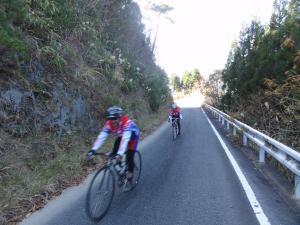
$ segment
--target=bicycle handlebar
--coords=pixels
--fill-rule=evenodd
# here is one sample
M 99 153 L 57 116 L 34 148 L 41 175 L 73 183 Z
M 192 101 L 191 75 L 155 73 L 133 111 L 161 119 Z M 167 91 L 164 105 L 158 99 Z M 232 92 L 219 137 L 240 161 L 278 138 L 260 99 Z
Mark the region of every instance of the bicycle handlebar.
M 106 158 L 113 159 L 117 157 L 118 155 L 118 154 L 111 156 L 108 155 L 104 153 L 100 152 L 96 152 L 94 153 L 95 157 L 96 155 L 100 156 L 104 156 Z
M 100 153 L 96 152 L 93 154 L 95 155 L 105 156 L 110 157 L 104 153 L 98 152 Z

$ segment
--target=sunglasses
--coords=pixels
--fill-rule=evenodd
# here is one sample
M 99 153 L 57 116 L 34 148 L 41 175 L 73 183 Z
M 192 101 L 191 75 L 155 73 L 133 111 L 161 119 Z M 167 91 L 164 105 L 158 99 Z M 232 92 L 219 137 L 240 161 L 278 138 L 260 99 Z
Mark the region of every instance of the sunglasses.
M 107 119 L 113 121 L 119 119 L 116 117 L 111 117 L 113 118 L 109 118 Z

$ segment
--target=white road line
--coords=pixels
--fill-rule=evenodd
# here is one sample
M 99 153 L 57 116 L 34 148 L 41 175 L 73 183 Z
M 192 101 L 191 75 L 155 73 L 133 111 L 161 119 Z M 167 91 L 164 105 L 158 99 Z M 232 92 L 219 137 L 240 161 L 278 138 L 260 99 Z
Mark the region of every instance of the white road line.
M 222 138 L 202 108 L 201 109 L 212 128 L 215 134 L 219 140 L 224 150 L 240 181 L 248 199 L 253 210 L 260 224 L 261 225 L 271 225 L 267 217 L 264 213 L 262 208 L 255 195 L 246 178 L 232 155 L 229 150 Z

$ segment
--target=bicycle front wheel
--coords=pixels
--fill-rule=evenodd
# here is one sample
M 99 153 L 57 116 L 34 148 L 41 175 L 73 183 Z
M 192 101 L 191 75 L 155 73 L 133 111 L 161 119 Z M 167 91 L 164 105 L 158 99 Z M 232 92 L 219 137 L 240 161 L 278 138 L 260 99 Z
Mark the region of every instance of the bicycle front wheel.
M 172 129 L 173 140 L 175 140 L 177 136 L 177 128 L 176 124 L 173 124 Z
M 132 189 L 138 184 L 140 178 L 142 167 L 142 160 L 141 153 L 137 150 L 134 155 L 134 168 L 133 172 Z
M 114 174 L 109 167 L 104 167 L 97 172 L 92 179 L 92 180 L 88 189 L 87 195 L 86 198 L 86 212 L 89 218 L 94 221 L 99 221 L 105 216 L 109 209 L 114 195 L 115 189 L 115 179 Z

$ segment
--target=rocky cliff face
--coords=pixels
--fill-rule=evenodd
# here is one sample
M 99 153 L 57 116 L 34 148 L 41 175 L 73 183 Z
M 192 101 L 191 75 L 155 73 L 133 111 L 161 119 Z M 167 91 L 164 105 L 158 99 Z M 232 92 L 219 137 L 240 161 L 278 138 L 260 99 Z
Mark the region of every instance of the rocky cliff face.
M 17 82 L 8 81 L 9 84 L 5 87 L 0 88 L 1 103 L 0 112 L 1 128 L 13 136 L 22 137 L 32 134 L 34 132 L 49 131 L 56 132 L 59 137 L 62 132 L 67 132 L 77 127 L 86 129 L 95 126 L 95 119 L 90 115 L 88 106 L 86 93 L 83 93 L 78 90 L 72 88 L 68 88 L 66 82 L 62 79 L 58 79 L 53 76 L 49 78 L 48 82 L 41 78 L 30 80 L 25 80 L 21 83 Z

